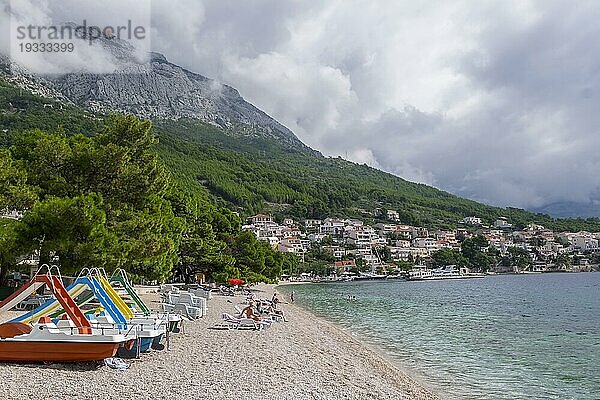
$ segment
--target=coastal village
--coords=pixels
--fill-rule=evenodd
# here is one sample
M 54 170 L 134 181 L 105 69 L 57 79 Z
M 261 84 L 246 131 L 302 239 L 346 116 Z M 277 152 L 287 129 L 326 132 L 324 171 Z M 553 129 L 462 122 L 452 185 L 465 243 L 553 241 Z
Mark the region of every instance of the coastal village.
M 248 218 L 242 229 L 252 232 L 260 240 L 267 241 L 272 248 L 280 252 L 297 255 L 301 265 L 306 261 L 307 254 L 316 249 L 330 261 L 327 268 L 329 279 L 355 275 L 361 272 L 394 276 L 409 270 L 429 269 L 440 266 L 435 264 L 435 254 L 445 249 L 460 251 L 463 241 L 476 237 L 485 237 L 486 252 L 495 254 L 499 262 L 485 270 L 472 266 L 459 266 L 461 274 L 480 272 L 492 274 L 536 273 L 549 272 L 582 272 L 600 270 L 600 233 L 581 232 L 555 232 L 540 225 L 530 224 L 522 229 L 517 229 L 505 218 L 500 218 L 488 225 L 479 217 L 466 217 L 457 223 L 458 228 L 453 230 L 434 230 L 423 227 L 407 225 L 399 222 L 399 213 L 395 211 L 375 209 L 370 223 L 357 219 L 332 218 L 295 220 L 285 217 L 278 223 L 272 215 L 258 214 Z M 296 280 L 311 280 L 321 274 L 308 268 L 299 268 L 299 271 L 289 271 Z M 507 259 L 516 248 L 526 261 L 517 265 L 501 261 Z M 19 264 L 37 266 L 37 254 L 22 256 Z M 0 218 L 21 219 L 22 213 L 6 211 L 0 213 Z
M 464 240 L 478 236 L 484 237 L 487 244 L 486 251 L 495 253 L 500 260 L 508 258 L 512 249 L 519 249 L 519 254 L 525 254 L 526 262 L 516 265 L 500 261 L 486 272 L 491 274 L 514 273 L 568 272 L 598 271 L 600 233 L 580 232 L 555 232 L 540 225 L 530 224 L 522 229 L 516 229 L 507 218 L 499 218 L 491 224 L 486 224 L 480 217 L 472 216 L 457 222 L 458 228 L 453 230 L 434 230 L 399 223 L 398 211 L 376 209 L 373 214 L 376 219 L 372 225 L 357 219 L 343 219 L 335 218 L 295 220 L 286 218 L 277 223 L 271 215 L 259 214 L 250 217 L 243 228 L 254 233 L 259 239 L 268 241 L 271 246 L 281 252 L 295 254 L 302 260 L 313 248 L 319 248 L 335 259 L 330 265 L 330 277 L 340 277 L 360 271 L 382 274 L 396 275 L 403 270 L 432 268 L 434 254 L 444 249 L 460 250 Z M 304 272 L 295 279 L 314 279 L 314 273 Z M 461 273 L 470 273 L 469 268 L 461 268 Z

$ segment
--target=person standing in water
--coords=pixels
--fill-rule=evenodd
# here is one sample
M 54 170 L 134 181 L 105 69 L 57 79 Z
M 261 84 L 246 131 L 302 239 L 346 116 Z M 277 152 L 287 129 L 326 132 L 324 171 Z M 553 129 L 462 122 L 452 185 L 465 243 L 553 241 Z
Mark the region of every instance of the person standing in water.
M 291 302 L 294 303 L 295 299 L 295 291 L 292 291 L 290 295 Z

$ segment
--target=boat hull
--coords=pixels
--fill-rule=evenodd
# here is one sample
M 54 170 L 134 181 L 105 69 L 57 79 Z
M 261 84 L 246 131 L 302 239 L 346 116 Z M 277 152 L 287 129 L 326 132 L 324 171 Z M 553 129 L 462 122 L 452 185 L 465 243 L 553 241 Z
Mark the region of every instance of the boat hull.
M 2 340 L 0 343 L 0 362 L 77 362 L 101 360 L 107 358 L 114 357 L 121 343 L 89 343 L 67 342 L 39 341 L 22 341 Z
M 455 280 L 472 279 L 483 278 L 486 276 L 482 275 L 461 275 L 459 276 L 440 276 L 418 277 L 414 277 L 406 279 L 408 281 L 422 281 L 443 280 Z
M 152 342 L 150 347 L 154 350 L 163 350 L 165 346 L 160 343 L 163 337 L 163 334 L 160 334 L 160 335 L 154 338 Z

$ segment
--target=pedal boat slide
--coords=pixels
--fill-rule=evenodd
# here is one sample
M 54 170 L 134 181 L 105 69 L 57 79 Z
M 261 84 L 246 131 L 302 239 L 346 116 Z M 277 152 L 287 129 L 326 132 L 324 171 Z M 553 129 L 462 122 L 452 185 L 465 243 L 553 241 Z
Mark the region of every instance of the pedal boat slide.
M 101 334 L 93 331 L 92 326 L 74 300 L 70 297 L 59 276 L 50 274 L 52 268 L 48 267 L 48 274 L 37 273 L 33 278 L 0 304 L 0 313 L 9 310 L 43 286 L 47 286 L 65 311 L 73 326 L 70 330 L 62 330 L 46 316 L 31 324 L 26 324 L 22 322 L 9 322 L 0 324 L 0 362 L 76 362 L 100 360 L 114 356 L 120 347 L 124 346 L 129 340 L 122 334 Z

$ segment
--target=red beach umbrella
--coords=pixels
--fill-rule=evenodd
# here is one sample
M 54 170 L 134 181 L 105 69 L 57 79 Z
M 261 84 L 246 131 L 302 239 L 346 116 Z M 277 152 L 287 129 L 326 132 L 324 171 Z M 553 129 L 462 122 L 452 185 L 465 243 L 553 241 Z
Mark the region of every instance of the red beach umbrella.
M 229 284 L 235 286 L 239 285 L 243 285 L 245 282 L 244 280 L 235 278 L 233 279 L 228 280 L 228 281 Z

